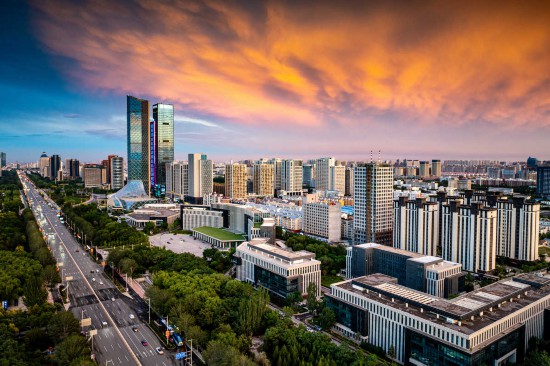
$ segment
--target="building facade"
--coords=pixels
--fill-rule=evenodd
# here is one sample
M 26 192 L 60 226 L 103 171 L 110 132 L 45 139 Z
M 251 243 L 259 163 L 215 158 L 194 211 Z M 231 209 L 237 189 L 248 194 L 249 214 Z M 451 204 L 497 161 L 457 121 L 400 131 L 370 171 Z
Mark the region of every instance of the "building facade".
M 274 164 L 258 163 L 253 165 L 253 192 L 260 196 L 273 196 L 274 190 Z
M 94 164 L 86 164 L 83 168 L 83 176 L 84 186 L 87 188 L 101 187 L 103 183 L 104 168 L 102 165 Z
M 393 168 L 387 165 L 377 163 L 361 164 L 355 168 L 354 197 L 354 244 L 369 242 L 374 242 L 386 245 L 392 245 L 393 237 Z
M 435 177 L 440 177 L 441 175 L 442 170 L 441 165 L 441 161 L 439 160 L 434 160 L 436 159 L 432 160 L 431 175 Z
M 548 338 L 550 289 L 548 276 L 539 277 L 528 274 L 500 281 L 451 300 L 447 300 L 428 295 L 397 284 L 394 278 L 376 274 L 331 285 L 331 293 L 325 295 L 327 306 L 334 310 L 338 322 L 333 329 L 358 341 L 365 341 L 388 352 L 393 348 L 396 362 L 406 365 L 501 365 L 523 362 L 531 337 Z
M 497 234 L 497 209 L 484 207 L 482 203 L 477 202 L 470 205 L 463 205 L 461 200 L 452 200 L 442 205 L 442 218 L 441 235 L 442 257 L 449 261 L 461 263 L 464 269 L 468 271 L 476 272 L 480 271 L 487 272 L 494 270 L 496 266 Z
M 148 195 L 151 191 L 150 172 L 150 161 L 151 157 L 150 144 L 150 132 L 149 105 L 148 101 L 131 96 L 127 96 L 127 140 L 128 176 L 128 181 L 135 180 L 141 180 Z
M 417 198 L 413 200 L 406 197 L 399 197 L 394 203 L 394 214 L 393 245 L 395 248 L 432 256 L 436 256 L 439 243 L 439 214 L 437 202 L 427 202 L 425 198 Z
M 301 194 L 302 190 L 303 174 L 303 164 L 301 160 L 288 159 L 290 160 L 282 160 L 281 165 L 281 181 L 280 188 L 288 194 Z
M 299 251 L 295 252 L 283 250 L 267 243 L 267 238 L 257 238 L 243 243 L 237 247 L 235 254 L 237 261 L 237 273 L 236 278 L 241 281 L 250 283 L 255 286 L 264 287 L 273 295 L 283 298 L 287 298 L 297 292 L 303 295 L 307 295 L 307 289 L 310 283 L 316 284 L 317 294 L 320 294 L 321 278 L 320 261 L 315 259 L 315 254 L 307 251 Z
M 154 105 L 152 109 L 153 113 L 153 119 L 155 123 L 154 158 L 154 164 L 151 168 L 155 170 L 155 184 L 166 185 L 166 166 L 174 161 L 174 110 L 173 105 L 159 103 Z
M 314 236 L 328 242 L 339 242 L 341 239 L 341 207 L 339 203 L 329 202 L 314 202 L 310 203 L 305 203 L 302 205 L 303 219 L 303 226 L 302 231 L 307 234 Z
M 225 172 L 225 193 L 227 197 L 234 199 L 243 199 L 247 197 L 247 165 L 238 163 L 234 163 L 232 164 L 227 164 Z
M 335 165 L 335 159 L 332 157 L 325 158 L 315 159 L 315 187 L 317 190 L 321 190 L 325 191 L 330 189 L 330 168 Z
M 538 165 L 537 168 L 537 194 L 547 198 L 550 197 L 550 165 Z
M 223 227 L 223 216 L 222 212 L 213 210 L 203 207 L 187 207 L 184 205 L 180 205 L 180 217 L 182 225 L 182 230 L 191 230 L 200 227 L 206 226 L 210 227 L 219 228 Z
M 353 196 L 354 194 L 354 168 L 350 167 L 346 167 L 345 174 L 345 187 L 344 194 L 347 196 Z
M 336 191 L 343 194 L 345 193 L 345 187 L 346 179 L 345 181 L 346 173 L 346 167 L 340 165 L 330 166 L 330 177 L 329 190 Z
M 110 159 L 110 183 L 111 189 L 116 190 L 121 189 L 124 185 L 124 166 L 123 157 L 116 156 L 112 156 Z

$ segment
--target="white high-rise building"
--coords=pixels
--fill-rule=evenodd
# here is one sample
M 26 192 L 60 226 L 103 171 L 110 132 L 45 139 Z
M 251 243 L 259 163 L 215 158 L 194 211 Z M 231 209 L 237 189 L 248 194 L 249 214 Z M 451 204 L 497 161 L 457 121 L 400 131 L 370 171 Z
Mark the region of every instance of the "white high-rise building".
M 255 194 L 262 196 L 273 196 L 274 190 L 274 164 L 259 163 L 253 165 L 253 190 Z
M 174 161 L 174 162 L 167 164 L 166 175 L 167 175 L 166 182 L 166 194 L 173 197 L 177 197 L 183 201 L 189 194 L 189 181 L 188 177 L 189 173 L 189 166 L 188 162 Z
M 395 248 L 405 250 L 430 256 L 436 256 L 439 242 L 439 215 L 437 202 L 426 202 L 426 198 L 418 198 L 412 201 L 406 197 L 400 197 L 394 201 L 394 216 L 393 245 Z
M 123 157 L 115 156 L 110 158 L 110 165 L 111 189 L 116 190 L 122 189 L 124 185 L 124 176 Z
M 533 261 L 539 258 L 538 254 L 540 215 L 540 204 L 533 201 L 527 201 L 525 196 L 517 196 L 507 199 L 500 199 L 496 202 L 496 206 L 498 213 L 497 240 L 497 255 L 524 261 Z
M 188 155 L 189 174 L 188 175 L 189 182 L 188 187 L 188 194 L 190 202 L 197 202 L 201 200 L 204 195 L 209 194 L 213 192 L 213 165 L 212 161 L 207 159 L 207 154 L 193 153 Z
M 315 188 L 318 190 L 330 190 L 330 168 L 335 165 L 335 159 L 332 157 L 325 158 L 320 158 L 315 161 Z
M 452 200 L 442 205 L 443 212 L 442 219 L 441 235 L 442 241 L 442 257 L 447 260 L 462 264 L 465 270 L 474 272 L 483 271 L 490 271 L 494 269 L 496 265 L 497 221 L 497 209 L 483 207 L 483 203 L 473 203 L 470 205 L 463 205 L 461 200 Z
M 274 168 L 273 170 L 274 174 L 273 184 L 274 182 L 273 188 L 274 192 L 278 192 L 281 188 L 282 168 L 282 159 L 278 158 L 274 158 L 268 161 L 271 164 L 273 164 Z
M 280 188 L 285 191 L 289 194 L 301 194 L 302 190 L 303 164 L 301 160 L 288 159 L 290 160 L 283 160 L 281 163 L 281 181 Z
M 307 203 L 305 199 L 302 210 L 303 216 L 303 232 L 323 239 L 329 242 L 337 242 L 341 240 L 341 207 L 339 203 L 329 202 L 313 202 Z
M 393 219 L 393 168 L 385 164 L 376 163 L 360 164 L 355 168 L 354 183 L 354 244 L 371 242 L 388 245 L 392 245 Z
M 234 163 L 232 164 L 227 164 L 225 172 L 225 195 L 230 198 L 237 199 L 242 199 L 247 197 L 247 165 L 238 163 Z
M 330 177 L 329 190 L 337 191 L 343 194 L 345 193 L 345 181 L 346 167 L 341 165 L 330 166 Z

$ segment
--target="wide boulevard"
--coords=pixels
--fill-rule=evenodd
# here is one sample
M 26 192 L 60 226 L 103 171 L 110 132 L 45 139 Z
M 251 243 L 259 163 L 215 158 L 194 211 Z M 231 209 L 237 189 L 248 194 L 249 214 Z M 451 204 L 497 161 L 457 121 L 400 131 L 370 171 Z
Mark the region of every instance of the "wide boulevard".
M 26 196 L 60 268 L 62 279 L 68 293 L 69 308 L 78 320 L 91 318 L 91 325 L 82 327 L 82 331 L 89 335 L 97 332 L 93 337 L 93 354 L 100 365 L 124 365 L 165 366 L 175 364 L 174 356 L 165 350 L 163 355 L 157 353 L 155 348 L 162 346 L 156 336 L 143 321 L 148 316 L 132 298 L 120 292 L 109 278 L 104 274 L 102 266 L 96 263 L 75 239 L 57 215 L 58 210 L 54 203 L 44 199 L 23 172 L 19 172 Z M 148 344 L 142 345 L 142 340 Z

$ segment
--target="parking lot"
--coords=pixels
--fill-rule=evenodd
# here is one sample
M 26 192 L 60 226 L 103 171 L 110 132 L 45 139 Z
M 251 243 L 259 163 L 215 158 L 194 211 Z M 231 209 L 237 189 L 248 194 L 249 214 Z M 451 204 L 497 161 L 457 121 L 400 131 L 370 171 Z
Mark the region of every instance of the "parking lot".
M 181 234 L 176 234 L 162 233 L 164 234 L 159 234 L 149 237 L 151 245 L 159 247 L 163 247 L 176 253 L 190 253 L 195 255 L 201 258 L 204 250 L 211 248 L 211 245 L 203 242 L 199 240 L 195 240 L 191 235 Z

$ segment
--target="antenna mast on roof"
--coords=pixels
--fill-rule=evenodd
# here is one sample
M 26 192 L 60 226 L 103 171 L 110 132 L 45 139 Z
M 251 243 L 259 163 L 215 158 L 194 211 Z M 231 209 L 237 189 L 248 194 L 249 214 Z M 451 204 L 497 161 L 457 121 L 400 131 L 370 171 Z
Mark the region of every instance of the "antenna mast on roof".
M 381 151 L 379 148 L 378 157 L 378 162 L 380 165 L 381 161 Z
M 373 152 L 371 149 L 370 154 L 370 161 L 372 164 L 373 160 Z

